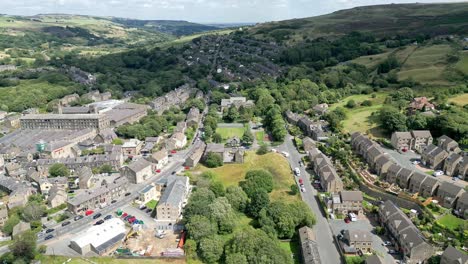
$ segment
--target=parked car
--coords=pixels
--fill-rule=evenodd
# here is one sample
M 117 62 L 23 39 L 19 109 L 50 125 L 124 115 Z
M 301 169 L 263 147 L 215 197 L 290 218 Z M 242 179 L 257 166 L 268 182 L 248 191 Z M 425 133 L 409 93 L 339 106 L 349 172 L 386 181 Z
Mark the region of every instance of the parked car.
M 276 153 L 279 152 L 275 149 L 271 149 L 272 152 Z
M 288 152 L 282 151 L 284 152 L 281 152 L 283 156 L 287 158 L 288 157 L 290 156 Z
M 112 204 L 116 203 L 117 201 L 116 200 L 112 200 L 111 203 Z
M 343 237 L 343 235 L 342 234 L 338 234 L 337 237 L 340 241 Z
M 100 225 L 105 222 L 103 221 L 105 220 L 100 219 L 102 220 L 97 221 L 94 225 Z
M 144 210 L 148 207 L 144 205 L 142 206 L 140 206 L 140 210 Z
M 392 249 L 391 249 L 387 252 L 390 254 L 397 254 L 397 251 Z
M 47 229 L 45 233 L 50 233 L 54 231 L 55 229 L 50 228 L 52 229 Z
M 303 179 L 301 177 L 299 180 L 299 184 L 303 185 Z
M 434 170 L 433 176 L 435 176 L 435 177 L 443 175 L 443 171 L 439 170 L 435 171 Z
M 128 196 L 132 193 L 128 192 L 124 194 L 126 195 L 124 196 Z
M 62 226 L 66 226 L 70 224 L 72 222 L 68 221 L 66 221 L 62 223 Z
M 305 188 L 302 187 L 301 190 L 301 192 L 305 193 L 306 192 Z
M 108 220 L 112 218 L 112 215 L 106 215 L 108 216 L 104 217 L 104 220 Z
M 93 216 L 93 219 L 96 219 L 102 216 L 102 214 L 101 213 L 97 213 L 97 214 Z
M 296 167 L 294 170 L 294 172 L 296 176 L 300 176 L 300 169 Z
M 351 222 L 349 218 L 347 217 L 345 218 L 344 219 L 345 223 L 350 223 Z
M 77 221 L 83 218 L 85 216 L 81 215 L 76 216 L 74 217 L 74 221 Z
M 53 238 L 54 236 L 51 234 L 47 235 L 44 239 L 45 240 L 49 240 Z
M 391 244 L 391 242 L 389 241 L 384 241 L 383 244 L 383 246 L 390 246 Z
M 123 213 L 121 217 L 122 218 L 124 218 L 129 215 L 127 213 Z
M 151 208 L 147 208 L 145 212 L 148 213 L 152 212 L 152 209 Z

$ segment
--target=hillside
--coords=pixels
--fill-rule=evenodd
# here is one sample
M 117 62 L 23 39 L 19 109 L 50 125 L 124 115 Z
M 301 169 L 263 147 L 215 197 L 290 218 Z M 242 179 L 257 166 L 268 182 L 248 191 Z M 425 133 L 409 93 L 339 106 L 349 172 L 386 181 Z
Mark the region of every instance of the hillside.
M 210 31 L 219 29 L 219 27 L 204 25 L 185 21 L 167 20 L 142 20 L 119 18 L 113 18 L 112 21 L 126 26 L 159 32 L 175 35 L 176 36 L 189 35 L 202 32 Z
M 453 3 L 449 4 L 395 4 L 358 7 L 346 10 L 342 10 L 326 15 L 308 18 L 268 23 L 258 25 L 252 29 L 252 33 L 260 37 L 271 37 L 278 40 L 287 39 L 290 41 L 303 39 L 303 37 L 315 38 L 323 36 L 334 36 L 346 34 L 354 31 L 365 32 L 369 32 L 379 36 L 385 36 L 419 34 L 439 35 L 444 34 L 468 34 L 468 3 Z

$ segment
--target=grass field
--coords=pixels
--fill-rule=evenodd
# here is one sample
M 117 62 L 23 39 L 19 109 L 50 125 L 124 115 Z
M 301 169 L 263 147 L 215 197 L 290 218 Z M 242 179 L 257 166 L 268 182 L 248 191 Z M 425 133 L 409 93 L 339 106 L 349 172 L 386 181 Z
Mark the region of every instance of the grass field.
M 424 84 L 439 84 L 444 85 L 449 83 L 443 78 L 443 73 L 447 66 L 446 59 L 447 56 L 452 49 L 449 45 L 431 45 L 433 46 L 420 47 L 413 52 L 402 66 L 398 76 L 400 80 L 411 78 L 414 80 Z
M 383 130 L 377 126 L 377 123 L 372 119 L 371 114 L 381 108 L 386 96 L 387 96 L 387 92 L 381 92 L 375 93 L 375 99 L 370 95 L 366 95 L 362 94 L 358 95 L 353 95 L 343 99 L 338 103 L 334 104 L 329 108 L 333 110 L 338 107 L 342 107 L 346 110 L 347 118 L 343 122 L 343 128 L 345 132 L 353 132 L 357 131 L 362 132 L 367 132 L 371 133 L 375 137 L 382 137 Z M 346 103 L 350 100 L 354 100 L 358 105 L 366 100 L 370 100 L 373 104 L 370 106 L 358 106 L 352 109 L 345 108 Z
M 455 66 L 458 70 L 462 71 L 464 74 L 468 75 L 468 51 L 463 51 L 460 57 L 460 59 Z
M 455 216 L 451 214 L 446 214 L 446 215 L 437 220 L 437 222 L 452 230 L 454 230 L 461 225 L 463 226 L 463 225 L 467 220 L 465 220 L 458 218 Z
M 458 105 L 463 106 L 467 104 L 468 104 L 468 93 L 465 93 L 451 98 L 447 100 L 450 102 L 452 102 Z
M 274 182 L 274 189 L 270 196 L 272 200 L 294 201 L 300 199 L 298 195 L 290 195 L 290 186 L 295 183 L 293 177 L 294 177 L 287 161 L 282 155 L 275 153 L 270 153 L 260 156 L 251 151 L 246 152 L 245 161 L 243 164 L 226 164 L 221 167 L 213 169 L 209 169 L 201 165 L 198 166 L 193 173 L 194 175 L 200 172 L 211 170 L 219 176 L 219 180 L 226 186 L 236 185 L 243 180 L 247 171 L 257 169 L 264 169 L 272 173 Z
M 224 141 L 231 138 L 236 136 L 237 137 L 242 138 L 243 134 L 244 134 L 245 128 L 243 127 L 230 128 L 224 127 L 219 127 L 216 129 L 216 133 L 219 133 L 223 139 L 223 141 Z
M 285 249 L 289 254 L 293 256 L 295 264 L 300 264 L 301 262 L 301 254 L 299 246 L 299 242 L 296 240 L 293 240 L 289 241 L 281 241 L 280 244 L 281 248 Z
M 362 56 L 352 60 L 350 62 L 363 65 L 367 67 L 368 68 L 372 68 L 376 67 L 379 63 L 386 59 L 392 52 L 392 50 L 390 51 L 379 54 L 366 56 Z

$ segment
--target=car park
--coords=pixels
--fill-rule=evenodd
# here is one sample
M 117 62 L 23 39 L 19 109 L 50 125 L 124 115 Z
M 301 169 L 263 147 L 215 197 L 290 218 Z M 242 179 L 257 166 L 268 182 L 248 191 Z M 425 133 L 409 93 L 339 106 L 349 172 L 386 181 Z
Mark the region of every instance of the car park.
M 106 215 L 108 216 L 104 217 L 104 220 L 108 220 L 112 218 L 112 215 Z
M 74 217 L 74 221 L 77 221 L 83 218 L 85 216 L 81 215 L 76 216 Z
M 105 222 L 103 221 L 105 220 L 100 219 L 102 220 L 97 221 L 94 225 L 100 225 Z
M 66 221 L 62 223 L 62 226 L 66 226 L 70 224 L 72 222 L 68 221 Z
M 47 235 L 44 239 L 45 240 L 49 240 L 53 238 L 54 236 L 51 234 Z
M 54 231 L 56 229 L 47 229 L 45 233 L 50 233 Z
M 97 213 L 97 214 L 93 216 L 93 219 L 96 219 L 100 217 L 101 216 L 103 215 L 101 213 Z

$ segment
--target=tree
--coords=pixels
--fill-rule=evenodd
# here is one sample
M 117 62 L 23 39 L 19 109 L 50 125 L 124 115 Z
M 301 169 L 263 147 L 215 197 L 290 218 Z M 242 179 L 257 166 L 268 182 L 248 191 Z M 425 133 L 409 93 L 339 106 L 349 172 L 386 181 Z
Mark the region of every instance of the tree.
M 354 100 L 350 100 L 346 103 L 346 107 L 348 108 L 352 108 L 356 107 L 356 102 Z
M 246 129 L 246 130 L 243 135 L 242 138 L 242 142 L 245 144 L 250 145 L 252 144 L 254 140 L 254 136 L 251 131 L 250 129 Z
M 297 185 L 298 184 L 292 184 L 290 187 L 291 192 L 290 190 L 291 195 L 295 195 L 299 193 L 299 189 Z
M 255 229 L 249 226 L 249 227 L 239 231 L 233 237 L 227 244 L 225 248 L 226 259 L 230 259 L 232 255 L 240 254 L 246 257 L 247 263 L 261 263 L 284 264 L 292 263 L 292 259 L 288 253 L 283 249 L 280 246 L 278 241 L 270 237 L 263 231 L 259 229 Z M 236 256 L 236 260 L 242 257 Z
M 251 200 L 253 194 L 259 191 L 265 191 L 265 193 L 270 193 L 273 189 L 273 177 L 271 173 L 265 170 L 262 169 L 258 170 L 251 170 L 246 173 L 245 180 L 239 183 L 242 188 Z
M 189 220 L 192 216 L 197 215 L 203 215 L 208 216 L 208 214 L 206 208 L 207 205 L 212 203 L 216 197 L 214 193 L 210 190 L 206 188 L 197 188 L 190 197 L 190 198 L 187 204 L 184 209 L 184 217 Z
M 219 236 L 215 235 L 201 239 L 198 249 L 200 256 L 204 262 L 209 263 L 218 263 L 223 253 L 224 243 L 223 239 Z
M 118 138 L 116 138 L 112 140 L 112 144 L 117 145 L 123 145 L 123 143 L 124 143 L 122 139 Z
M 14 256 L 18 259 L 22 259 L 28 262 L 33 259 L 34 259 L 36 252 L 37 239 L 36 234 L 32 231 L 26 231 L 18 236 L 13 240 L 13 244 L 10 245 L 10 249 Z
M 49 168 L 49 173 L 51 177 L 55 177 L 64 176 L 68 177 L 70 175 L 70 171 L 65 165 L 60 163 L 56 163 Z
M 15 213 L 16 214 L 10 214 L 10 216 L 3 226 L 3 229 L 2 227 L 3 232 L 9 235 L 12 234 L 14 226 L 16 226 L 20 221 L 20 220 L 19 216 Z
M 239 118 L 239 112 L 235 105 L 231 105 L 226 114 L 226 120 L 233 122 Z
M 220 197 L 225 195 L 225 189 L 223 184 L 219 181 L 212 181 L 209 187 L 209 189 L 217 196 L 215 197 Z
M 383 227 L 379 226 L 378 225 L 375 229 L 375 231 L 377 235 L 381 235 L 385 234 L 385 229 Z
M 100 173 L 105 173 L 109 174 L 112 173 L 113 169 L 111 165 L 107 164 L 103 165 L 102 165 L 99 170 Z
M 240 186 L 230 186 L 226 189 L 226 193 L 225 196 L 231 205 L 233 209 L 234 209 L 240 212 L 244 212 L 245 208 L 249 201 L 249 199 L 247 195 Z
M 393 107 L 387 106 L 380 109 L 379 114 L 379 119 L 382 125 L 387 131 L 391 133 L 395 131 L 405 131 L 407 130 L 406 121 L 406 116 L 402 114 L 399 110 Z
M 234 211 L 226 197 L 220 197 L 215 199 L 215 200 L 212 204 L 208 205 L 208 210 L 210 215 L 210 219 L 218 224 L 218 234 L 224 234 L 231 233 L 235 225 L 235 216 Z
M 186 226 L 190 238 L 192 238 L 196 241 L 199 241 L 204 238 L 207 237 L 217 234 L 218 229 L 217 227 L 217 223 L 210 221 L 210 219 L 202 215 L 195 215 L 192 217 L 190 217 Z
M 263 144 L 257 149 L 256 154 L 259 155 L 263 155 L 267 153 L 268 153 L 268 147 L 264 144 Z
M 194 259 L 197 257 L 197 245 L 196 241 L 191 239 L 187 239 L 184 245 L 184 250 L 187 257 L 187 258 Z
M 265 192 L 265 190 L 260 190 L 251 194 L 250 198 L 250 201 L 246 208 L 249 215 L 255 218 L 259 216 L 260 212 L 263 208 L 267 207 L 270 201 L 269 198 L 268 193 Z
M 213 142 L 217 143 L 221 143 L 222 142 L 222 138 L 221 134 L 217 133 L 214 133 L 212 137 Z
M 204 131 L 204 138 L 207 140 L 211 138 L 213 134 L 213 131 L 211 127 L 210 126 L 206 126 L 205 124 Z
M 226 256 L 225 264 L 248 264 L 246 256 L 241 253 L 233 253 L 235 254 L 230 254 Z
M 209 152 L 206 157 L 205 162 L 204 160 L 205 165 L 209 168 L 214 168 L 219 167 L 223 165 L 223 158 L 217 153 Z
M 28 222 L 40 220 L 46 211 L 46 207 L 36 202 L 30 202 L 24 207 L 23 211 L 22 216 L 24 220 Z
M 370 100 L 365 100 L 360 104 L 363 106 L 372 106 L 372 101 Z

